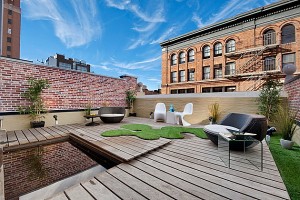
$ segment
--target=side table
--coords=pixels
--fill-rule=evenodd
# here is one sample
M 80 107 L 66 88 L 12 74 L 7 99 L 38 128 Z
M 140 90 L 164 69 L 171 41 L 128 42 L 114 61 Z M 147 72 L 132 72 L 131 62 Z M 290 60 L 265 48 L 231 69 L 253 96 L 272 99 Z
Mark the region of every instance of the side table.
M 87 119 L 90 119 L 91 117 L 92 121 L 92 122 L 87 123 L 86 126 L 93 126 L 100 125 L 100 123 L 94 122 L 93 119 L 97 117 L 100 117 L 100 115 L 85 115 L 83 116 Z
M 255 166 L 258 169 L 263 170 L 263 146 L 262 142 L 252 137 L 254 135 L 251 133 L 237 134 L 237 135 L 229 133 L 219 133 L 218 136 L 218 153 L 220 158 L 228 168 L 231 168 L 231 163 L 233 159 L 236 162 L 242 162 L 251 165 Z M 233 151 L 231 147 L 235 147 L 238 145 L 240 146 L 244 153 L 240 153 L 236 151 Z
M 176 124 L 176 121 L 175 112 L 173 112 L 167 111 L 166 118 L 166 123 L 171 124 Z

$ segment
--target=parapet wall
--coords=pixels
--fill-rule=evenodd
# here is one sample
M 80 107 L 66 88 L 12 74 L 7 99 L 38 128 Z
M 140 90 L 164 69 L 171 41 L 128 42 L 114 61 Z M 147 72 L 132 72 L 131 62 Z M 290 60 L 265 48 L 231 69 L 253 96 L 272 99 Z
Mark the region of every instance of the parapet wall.
M 297 121 L 300 121 L 300 75 L 298 75 L 286 83 L 285 82 L 284 89 L 288 94 L 288 100 L 289 104 L 293 111 L 297 112 L 298 110 Z
M 61 69 L 60 68 L 34 64 L 29 62 L 6 58 L 0 58 L 0 113 L 13 112 L 18 110 L 18 106 L 26 105 L 26 100 L 21 95 L 28 87 L 27 80 L 31 77 L 39 79 L 48 79 L 51 87 L 43 92 L 43 97 L 47 110 L 61 110 L 84 109 L 89 102 L 94 108 L 103 106 L 104 104 L 112 106 L 126 106 L 125 97 L 125 91 L 129 89 L 136 89 L 137 80 L 135 77 L 127 76 L 121 79 L 98 75 L 97 74 Z

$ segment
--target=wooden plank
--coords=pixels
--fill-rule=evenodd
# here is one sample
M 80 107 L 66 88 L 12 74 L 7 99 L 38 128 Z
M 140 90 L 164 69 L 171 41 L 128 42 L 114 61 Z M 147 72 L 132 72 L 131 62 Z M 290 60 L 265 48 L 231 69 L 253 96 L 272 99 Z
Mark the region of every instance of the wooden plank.
M 69 200 L 64 193 L 61 193 L 55 196 L 50 198 L 49 200 Z
M 39 141 L 38 140 L 27 128 L 26 130 L 22 130 L 23 134 L 25 135 L 29 142 L 30 143 Z
M 132 159 L 134 157 L 126 152 L 120 150 L 111 146 L 106 144 L 99 141 L 95 141 L 91 143 L 93 143 L 93 144 L 98 146 L 100 148 L 107 151 L 108 152 L 122 159 L 122 160 L 126 160 L 127 161 Z
M 16 136 L 14 131 L 9 131 L 7 132 L 8 146 L 12 146 L 19 145 L 19 143 Z
M 108 188 L 115 194 L 122 199 L 132 199 L 145 200 L 146 198 L 122 182 L 106 172 L 103 172 L 95 177 L 98 181 Z
M 108 170 L 107 171 L 107 172 L 116 178 L 120 180 L 124 183 L 133 189 L 143 194 L 146 198 L 155 200 L 160 199 L 168 200 L 169 199 L 174 199 L 161 192 L 157 190 L 145 183 L 127 173 L 122 170 L 118 168 L 115 167 Z
M 43 135 L 48 133 L 49 134 L 53 136 L 54 138 L 58 138 L 62 136 L 60 135 L 55 132 L 54 132 L 50 129 L 46 127 L 42 127 L 44 128 L 37 128 L 36 130 L 42 134 L 43 134 Z
M 223 185 L 230 189 L 238 192 L 242 191 L 246 194 L 252 196 L 253 198 L 274 199 L 289 199 L 289 195 L 282 190 L 272 188 L 272 187 L 257 183 L 227 174 L 218 172 L 214 170 L 210 169 L 209 170 L 204 167 L 199 167 L 201 166 L 173 157 L 167 156 L 159 152 L 154 152 L 146 157 L 153 159 L 158 162 L 162 163 L 165 165 L 171 166 L 174 168 L 179 169 L 185 172 L 214 183 L 217 184 Z
M 82 186 L 91 194 L 97 199 L 101 200 L 116 200 L 120 199 L 113 193 L 99 182 L 97 179 L 94 178 L 86 182 L 82 183 Z
M 72 187 L 65 190 L 65 193 L 69 200 L 70 199 L 75 199 L 94 200 L 94 199 L 81 185 L 77 185 L 77 186 Z
M 2 130 L 0 130 L 0 142 L 3 147 L 4 147 L 8 146 L 7 135 L 6 131 Z
M 67 136 L 68 134 L 68 132 L 64 131 L 61 130 L 56 128 L 56 126 L 48 126 L 50 127 L 46 127 L 48 128 L 54 132 L 55 132 L 60 135 L 63 136 Z
M 16 131 L 15 132 L 15 133 L 20 145 L 24 144 L 29 143 L 28 139 L 26 137 L 23 133 L 22 131 L 18 130 Z
M 47 140 L 47 138 L 42 134 L 35 129 L 33 129 L 33 128 L 28 130 L 40 141 Z
M 173 198 L 177 199 L 181 199 L 198 200 L 199 198 L 184 191 L 162 180 L 147 173 L 139 169 L 127 164 L 121 164 L 117 166 L 117 167 L 128 173 L 132 176 L 138 178 L 149 185 L 153 187 L 157 190 L 159 190 Z
M 112 147 L 114 147 L 114 148 L 127 153 L 128 154 L 129 154 L 133 157 L 135 157 L 141 154 L 137 151 L 131 149 L 125 146 L 123 146 L 119 144 L 117 144 L 113 142 L 108 139 L 103 140 L 100 141 L 98 141 L 104 144 L 108 145 Z
M 43 136 L 47 139 L 50 140 L 48 139 L 53 139 L 54 137 L 50 134 L 46 132 L 39 128 L 34 128 L 36 129 L 31 129 L 29 130 L 33 133 L 34 132 L 37 134 L 38 133 Z

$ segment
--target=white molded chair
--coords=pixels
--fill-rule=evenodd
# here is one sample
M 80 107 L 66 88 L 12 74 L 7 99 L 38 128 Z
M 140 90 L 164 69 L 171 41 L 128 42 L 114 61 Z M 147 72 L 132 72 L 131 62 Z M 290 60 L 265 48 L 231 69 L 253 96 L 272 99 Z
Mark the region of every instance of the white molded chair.
M 157 103 L 155 107 L 154 116 L 154 120 L 156 123 L 159 119 L 160 120 L 164 122 L 166 122 L 166 107 L 164 103 Z
M 190 126 L 191 124 L 184 120 L 184 116 L 187 115 L 191 115 L 193 112 L 193 104 L 191 103 L 189 103 L 185 105 L 184 110 L 183 112 L 175 112 L 175 116 L 176 118 L 177 124 L 180 124 L 184 126 Z

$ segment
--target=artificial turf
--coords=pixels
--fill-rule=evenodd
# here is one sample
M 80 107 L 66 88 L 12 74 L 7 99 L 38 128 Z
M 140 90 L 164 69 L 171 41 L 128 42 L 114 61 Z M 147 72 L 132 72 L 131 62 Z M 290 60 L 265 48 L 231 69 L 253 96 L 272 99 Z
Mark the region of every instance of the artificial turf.
M 279 141 L 281 137 L 280 135 L 273 135 L 270 142 L 269 147 L 276 164 L 283 180 L 286 186 L 291 199 L 296 200 L 300 199 L 300 175 L 299 177 L 300 171 L 300 148 L 298 145 L 294 145 L 293 149 L 289 150 L 282 148 Z
M 164 127 L 160 129 L 153 129 L 151 126 L 142 124 L 127 124 L 121 126 L 121 129 L 106 131 L 101 134 L 103 136 L 109 137 L 120 136 L 136 136 L 142 139 L 148 140 L 152 140 L 159 139 L 160 137 L 164 138 L 173 139 L 181 139 L 185 136 L 181 133 L 190 133 L 195 135 L 198 137 L 203 138 L 207 138 L 202 128 L 192 128 L 180 127 L 170 126 Z

